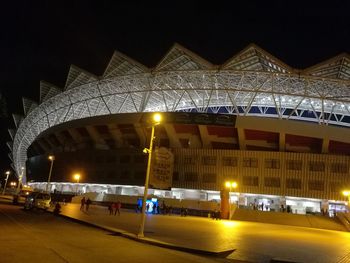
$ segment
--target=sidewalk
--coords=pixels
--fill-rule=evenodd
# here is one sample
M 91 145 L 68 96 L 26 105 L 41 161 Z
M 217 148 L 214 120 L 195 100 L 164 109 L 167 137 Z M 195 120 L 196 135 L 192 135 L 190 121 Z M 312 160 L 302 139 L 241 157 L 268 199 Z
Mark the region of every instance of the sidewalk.
M 225 257 L 238 260 L 254 262 L 268 262 L 275 258 L 297 262 L 336 262 L 350 253 L 350 245 L 348 241 L 350 237 L 350 233 L 344 232 L 292 226 L 288 226 L 251 222 L 220 220 L 216 221 L 209 218 L 195 217 L 181 217 L 177 215 L 147 215 L 144 233 L 146 238 L 137 239 L 141 215 L 129 210 L 122 210 L 120 216 L 109 215 L 107 207 L 91 205 L 88 212 L 80 211 L 80 204 L 62 205 L 62 211 L 61 215 L 86 224 L 93 225 L 120 235 L 140 241 L 154 244 L 160 246 L 200 254 Z
M 219 246 L 210 244 L 201 240 L 200 235 L 188 235 L 190 229 L 184 230 L 191 226 L 191 224 L 203 221 L 203 218 L 191 217 L 181 217 L 177 215 L 159 215 L 147 214 L 144 232 L 145 238 L 139 238 L 137 236 L 141 219 L 141 214 L 129 210 L 121 209 L 121 215 L 110 215 L 107 207 L 91 205 L 88 211 L 80 211 L 80 204 L 70 203 L 62 206 L 61 211 L 61 216 L 67 217 L 76 221 L 83 222 L 112 232 L 118 235 L 144 242 L 160 246 L 178 250 L 212 256 L 225 257 L 232 253 L 235 250 L 228 245 Z M 212 224 L 216 222 L 205 217 L 205 220 Z M 177 226 L 181 223 L 181 227 Z

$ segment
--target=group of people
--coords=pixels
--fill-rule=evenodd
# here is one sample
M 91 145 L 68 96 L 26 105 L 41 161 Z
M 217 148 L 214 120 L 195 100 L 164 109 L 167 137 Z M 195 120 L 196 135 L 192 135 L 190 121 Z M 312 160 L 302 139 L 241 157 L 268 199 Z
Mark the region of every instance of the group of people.
M 221 211 L 218 209 L 216 209 L 210 213 L 212 214 L 210 215 L 213 220 L 217 220 L 221 219 Z
M 108 205 L 109 215 L 114 215 L 112 214 L 116 215 L 118 212 L 118 215 L 120 215 L 121 203 L 122 202 L 119 201 L 111 203 Z
M 188 214 L 188 209 L 183 207 L 181 207 L 180 211 L 180 215 L 186 217 Z
M 87 200 L 84 196 L 81 200 L 80 212 L 81 211 L 85 211 L 83 210 L 88 211 L 89 209 L 89 207 L 92 202 L 89 197 L 88 199 L 87 197 Z

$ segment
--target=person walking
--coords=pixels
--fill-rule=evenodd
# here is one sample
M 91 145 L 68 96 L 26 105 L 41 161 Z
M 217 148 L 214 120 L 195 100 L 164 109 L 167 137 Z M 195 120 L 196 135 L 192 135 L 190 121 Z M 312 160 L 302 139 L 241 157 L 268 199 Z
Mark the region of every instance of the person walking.
M 115 204 L 115 211 L 114 215 L 116 215 L 118 212 L 119 217 L 120 215 L 121 202 L 120 201 L 116 201 L 118 202 Z
M 84 209 L 85 203 L 85 198 L 84 196 L 81 200 L 80 212 L 81 211 L 85 210 Z
M 112 215 L 113 213 L 113 208 L 112 203 L 109 203 L 108 205 L 109 215 Z
M 91 200 L 88 198 L 85 203 L 85 209 L 87 212 L 91 203 Z

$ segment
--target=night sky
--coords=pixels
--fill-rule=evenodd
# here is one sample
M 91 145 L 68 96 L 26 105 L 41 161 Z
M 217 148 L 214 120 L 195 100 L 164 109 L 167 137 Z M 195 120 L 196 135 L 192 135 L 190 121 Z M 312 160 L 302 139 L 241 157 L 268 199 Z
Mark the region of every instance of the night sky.
M 21 97 L 26 97 L 39 101 L 39 80 L 45 80 L 63 88 L 70 64 L 74 64 L 97 75 L 101 76 L 115 49 L 150 67 L 154 67 L 171 46 L 176 42 L 193 51 L 214 64 L 221 64 L 248 45 L 253 42 L 294 68 L 305 68 L 344 52 L 350 53 L 350 3 L 345 1 L 331 1 L 327 4 L 321 4 L 321 1 L 268 1 L 244 1 L 240 4 L 235 1 L 212 1 L 205 5 L 204 1 L 182 2 L 175 4 L 170 1 L 163 1 L 161 6 L 149 1 L 144 1 L 140 4 L 123 4 L 116 1 L 14 1 L 13 5 L 3 2 L 0 14 L 1 35 L 0 48 L 1 55 L 0 68 L 1 83 L 0 92 L 6 98 L 9 118 L 1 118 L 0 179 L 11 162 L 7 157 L 8 149 L 5 143 L 11 139 L 6 130 L 14 127 L 10 113 L 23 114 Z

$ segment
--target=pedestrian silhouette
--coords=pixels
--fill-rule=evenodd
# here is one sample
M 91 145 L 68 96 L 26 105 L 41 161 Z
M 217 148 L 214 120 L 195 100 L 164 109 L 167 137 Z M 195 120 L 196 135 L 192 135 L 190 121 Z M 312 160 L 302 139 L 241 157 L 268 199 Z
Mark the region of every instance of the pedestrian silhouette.
M 116 204 L 115 202 L 115 210 L 114 214 L 115 216 L 118 212 L 118 215 L 120 215 L 121 202 L 119 201 L 118 200 Z
M 113 213 L 113 208 L 111 203 L 110 202 L 108 206 L 109 214 L 110 215 L 114 214 Z
M 87 212 L 91 203 L 91 200 L 88 198 L 85 203 L 85 209 Z
M 85 202 L 85 198 L 84 196 L 81 200 L 81 204 L 80 209 L 82 212 L 84 209 Z

